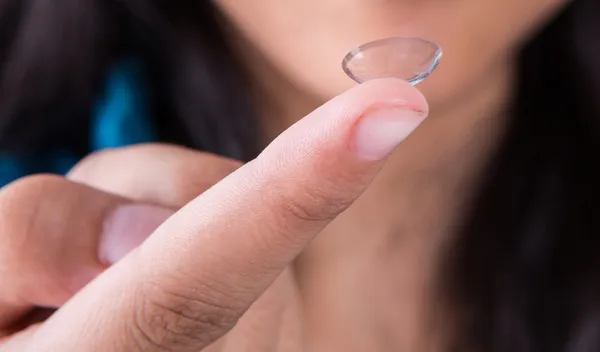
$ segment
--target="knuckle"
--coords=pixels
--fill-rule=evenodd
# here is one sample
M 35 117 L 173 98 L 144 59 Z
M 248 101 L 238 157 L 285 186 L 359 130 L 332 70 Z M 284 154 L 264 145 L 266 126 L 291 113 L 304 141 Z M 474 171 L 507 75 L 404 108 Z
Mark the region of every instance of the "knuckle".
M 81 179 L 85 179 L 92 178 L 99 174 L 119 172 L 123 166 L 138 166 L 138 161 L 140 156 L 149 155 L 155 155 L 160 152 L 160 147 L 152 143 L 140 144 L 115 148 L 108 148 L 92 152 L 79 161 L 68 173 L 68 178 Z
M 120 149 L 108 148 L 106 149 L 98 150 L 91 153 L 86 156 L 78 162 L 78 165 L 85 164 L 92 164 L 97 162 L 105 158 L 111 158 L 120 153 Z
M 53 175 L 35 175 L 22 178 L 6 186 L 0 190 L 0 238 L 3 243 L 10 235 L 11 239 L 15 236 L 26 237 L 33 231 L 39 209 L 42 203 L 42 199 L 47 195 L 51 195 L 64 181 L 62 177 Z
M 42 265 L 39 253 L 45 251 L 44 242 L 40 239 L 47 231 L 40 218 L 44 205 L 44 197 L 51 196 L 63 182 L 61 177 L 53 175 L 36 175 L 22 178 L 9 184 L 0 190 L 0 286 L 4 286 L 4 295 L 21 300 L 23 295 L 35 294 L 31 290 L 31 283 L 43 284 L 50 283 L 46 287 L 56 287 L 56 297 L 69 295 L 66 289 L 67 285 L 57 279 L 60 275 L 48 264 Z M 40 278 L 44 278 L 42 283 Z
M 87 179 L 93 179 L 100 170 L 113 172 L 111 169 L 112 161 L 119 159 L 123 153 L 123 148 L 107 148 L 101 150 L 95 151 L 87 155 L 83 158 L 68 172 L 67 177 L 79 181 L 83 181 Z
M 174 290 L 168 290 L 156 284 L 146 283 L 136 296 L 137 300 L 129 331 L 135 338 L 137 344 L 143 350 L 152 347 L 159 350 L 170 351 L 180 350 L 185 347 L 193 346 L 200 349 L 212 343 L 231 329 L 236 323 L 241 313 L 239 309 L 218 304 L 217 300 L 206 297 L 197 297 L 197 294 L 183 294 Z
M 331 216 L 325 211 L 326 207 L 322 204 L 323 200 L 322 198 L 306 194 L 301 197 L 304 199 L 298 199 L 292 196 L 282 195 L 279 200 L 280 208 L 283 213 L 285 218 L 291 217 L 291 218 L 299 220 L 303 222 L 320 222 L 329 220 Z
M 63 222 L 56 220 L 61 218 L 62 207 L 55 207 L 56 198 L 64 194 L 66 182 L 62 176 L 43 174 L 39 174 L 25 177 L 17 180 L 0 189 L 0 286 L 8 282 L 11 286 L 5 291 L 18 296 L 37 295 L 31 289 L 32 282 L 44 286 L 47 290 L 52 291 L 55 301 L 65 300 L 75 292 L 72 278 L 69 274 L 73 268 L 66 269 L 58 265 L 59 259 L 52 254 L 63 244 L 60 236 L 67 231 Z M 63 252 L 62 258 L 66 257 Z
M 67 177 L 72 180 L 85 183 L 95 180 L 99 174 L 103 175 L 107 173 L 113 173 L 119 169 L 114 170 L 115 161 L 117 161 L 123 156 L 123 150 L 118 148 L 109 148 L 100 150 L 90 153 L 82 159 L 68 172 Z
M 357 173 L 350 173 L 343 168 L 336 170 L 330 165 L 323 165 L 318 163 L 310 165 L 300 172 L 295 169 L 274 169 L 273 165 L 269 165 L 267 161 L 258 159 L 245 165 L 249 168 L 250 177 L 255 184 L 253 187 L 261 191 L 262 197 L 272 208 L 277 217 L 285 223 L 292 222 L 316 223 L 320 225 L 325 222 L 331 221 L 352 204 L 362 190 L 364 182 L 361 175 Z
M 0 194 L 3 197 L 17 193 L 20 194 L 35 194 L 35 192 L 39 192 L 40 189 L 44 189 L 49 187 L 53 187 L 62 183 L 64 179 L 63 177 L 57 175 L 47 174 L 38 174 L 34 175 L 26 176 L 16 180 L 2 188 Z
M 294 192 L 284 191 L 280 193 L 279 205 L 285 216 L 304 222 L 311 222 L 320 223 L 333 220 L 336 216 L 348 206 L 350 202 L 335 186 L 329 187 L 325 185 L 322 187 L 312 187 L 304 188 L 300 191 Z
M 207 189 L 211 187 L 240 166 L 233 160 L 175 145 L 152 143 L 147 143 L 113 149 L 104 150 L 91 154 L 73 168 L 69 174 L 69 178 L 107 191 L 131 198 L 143 199 L 154 202 L 158 202 L 168 206 L 179 207 L 188 202 Z M 153 181 L 161 179 L 159 187 Z

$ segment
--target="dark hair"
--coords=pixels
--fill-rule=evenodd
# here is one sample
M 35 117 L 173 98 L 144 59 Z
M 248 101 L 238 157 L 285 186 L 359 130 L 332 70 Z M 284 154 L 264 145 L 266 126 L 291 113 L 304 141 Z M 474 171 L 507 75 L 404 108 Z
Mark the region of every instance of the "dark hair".
M 44 0 L 0 1 L 0 149 L 29 154 L 48 147 L 74 149 L 83 155 L 87 147 L 87 134 L 92 104 L 97 100 L 103 82 L 109 71 L 120 59 L 133 55 L 144 59 L 144 67 L 148 74 L 153 114 L 162 140 L 171 141 L 240 159 L 250 159 L 256 152 L 253 112 L 241 72 L 219 26 L 219 17 L 210 1 L 180 0 L 171 2 L 155 0 L 62 0 L 58 2 Z
M 600 2 L 593 0 L 574 0 L 569 7 L 522 51 L 519 70 L 519 84 L 509 130 L 498 153 L 489 165 L 479 193 L 457 242 L 451 247 L 447 277 L 453 299 L 460 304 L 462 321 L 458 351 L 523 352 L 585 352 L 600 351 L 600 206 L 596 203 L 600 197 L 600 171 L 595 162 L 600 148 Z
M 449 298 L 462 309 L 456 350 L 502 352 L 577 352 L 600 351 L 600 254 L 600 215 L 595 214 L 600 196 L 600 171 L 594 166 L 600 147 L 600 95 L 600 5 L 598 0 L 576 0 L 523 50 L 520 61 L 519 85 L 509 130 L 499 150 L 489 164 L 460 235 L 449 251 L 447 271 Z M 18 153 L 34 153 L 42 149 L 68 147 L 85 154 L 90 111 L 108 71 L 120 58 L 133 54 L 143 58 L 152 94 L 152 111 L 162 139 L 244 160 L 252 158 L 257 153 L 256 126 L 244 76 L 229 47 L 217 13 L 210 1 L 106 0 L 17 0 L 0 2 L 0 149 Z

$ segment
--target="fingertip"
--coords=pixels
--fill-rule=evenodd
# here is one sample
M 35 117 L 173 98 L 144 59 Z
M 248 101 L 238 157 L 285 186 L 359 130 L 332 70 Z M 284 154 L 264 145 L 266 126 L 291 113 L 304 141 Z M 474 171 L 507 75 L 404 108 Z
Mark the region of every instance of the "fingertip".
M 415 87 L 406 81 L 395 78 L 379 78 L 367 81 L 352 88 L 336 98 L 336 103 L 342 103 L 346 104 L 350 114 L 356 115 L 361 114 L 370 107 L 379 105 L 386 106 L 394 106 L 416 111 L 422 113 L 422 115 L 427 116 L 429 112 L 429 105 L 424 95 Z

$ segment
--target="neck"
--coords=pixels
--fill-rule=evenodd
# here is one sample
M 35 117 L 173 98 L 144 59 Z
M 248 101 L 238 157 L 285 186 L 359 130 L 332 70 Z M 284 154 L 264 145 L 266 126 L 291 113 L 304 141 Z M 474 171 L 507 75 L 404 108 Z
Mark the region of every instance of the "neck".
M 436 304 L 440 301 L 436 277 L 442 264 L 444 244 L 453 239 L 454 231 L 464 215 L 469 200 L 476 190 L 477 182 L 487 162 L 501 140 L 507 115 L 505 110 L 510 97 L 511 69 L 507 67 L 488 77 L 489 83 L 470 96 L 461 104 L 447 105 L 445 111 L 439 111 L 432 105 L 429 119 L 397 149 L 373 184 L 354 205 L 326 229 L 298 261 L 296 266 L 301 286 L 308 301 L 324 303 L 314 308 L 314 334 L 317 340 L 330 338 L 330 326 L 344 326 L 345 331 L 355 331 L 360 337 L 367 321 L 373 322 L 371 334 L 365 338 L 370 350 L 394 350 L 421 351 L 442 350 L 453 332 L 449 323 L 452 313 Z M 355 316 L 358 322 L 332 321 L 323 318 L 322 310 L 332 317 Z M 349 313 L 348 302 L 370 302 L 368 306 Z M 339 304 L 341 291 L 347 298 Z
M 361 198 L 346 212 L 336 219 L 299 259 L 296 264 L 299 283 L 307 300 L 314 302 L 316 320 L 313 325 L 316 338 L 330 339 L 330 326 L 343 326 L 349 331 L 357 327 L 357 335 L 362 334 L 366 324 L 352 321 L 328 321 L 321 312 L 332 312 L 331 319 L 348 312 L 348 306 L 340 303 L 339 292 L 345 292 L 345 302 L 372 302 L 368 307 L 353 311 L 351 315 L 380 320 L 366 343 L 372 343 L 372 350 L 387 350 L 419 345 L 426 341 L 432 342 L 432 335 L 445 336 L 447 325 L 424 338 L 420 333 L 430 331 L 432 321 L 446 321 L 432 317 L 430 310 L 436 294 L 431 278 L 436 275 L 444 242 L 449 240 L 457 222 L 461 220 L 466 205 L 476 189 L 477 181 L 503 134 L 512 85 L 514 66 L 505 63 L 488 72 L 480 85 L 449 104 L 431 105 L 429 118 L 391 157 L 379 176 Z M 247 61 L 252 81 L 257 83 L 252 89 L 261 115 L 264 144 L 322 103 L 286 80 L 276 69 L 247 47 L 242 46 L 241 52 Z M 387 340 L 390 346 L 377 346 Z M 427 82 L 422 86 L 427 97 Z M 428 350 L 419 347 L 404 350 Z M 390 326 L 389 332 L 381 326 Z
M 480 86 L 464 95 L 463 98 L 439 108 L 432 104 L 430 116 L 414 134 L 410 136 L 390 158 L 380 177 L 376 186 L 386 190 L 394 190 L 391 194 L 394 198 L 389 200 L 397 205 L 399 196 L 414 213 L 416 204 L 421 203 L 431 211 L 436 208 L 450 206 L 455 209 L 459 202 L 470 196 L 485 165 L 494 151 L 503 134 L 507 120 L 507 109 L 511 96 L 513 69 L 509 64 L 499 67 L 488 75 Z M 426 200 L 429 196 L 434 198 L 430 203 Z

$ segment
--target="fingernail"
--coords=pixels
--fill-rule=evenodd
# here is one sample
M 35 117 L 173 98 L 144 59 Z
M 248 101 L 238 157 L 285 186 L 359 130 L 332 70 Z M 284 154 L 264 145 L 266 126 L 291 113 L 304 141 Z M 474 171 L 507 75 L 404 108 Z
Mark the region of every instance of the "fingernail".
M 118 207 L 104 222 L 103 231 L 100 237 L 99 248 L 99 259 L 104 263 L 108 265 L 116 263 L 131 251 L 137 247 L 167 219 L 174 213 L 171 209 L 148 205 L 132 204 Z
M 354 143 L 357 153 L 363 158 L 370 161 L 380 160 L 385 158 L 420 125 L 426 117 L 426 113 L 412 109 L 390 108 L 378 108 L 367 112 L 362 116 L 358 122 L 355 130 Z

